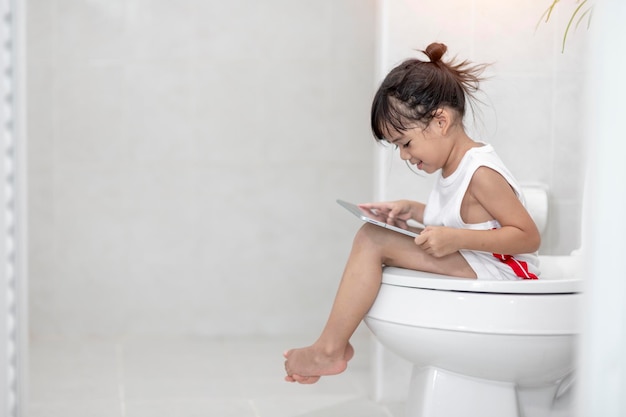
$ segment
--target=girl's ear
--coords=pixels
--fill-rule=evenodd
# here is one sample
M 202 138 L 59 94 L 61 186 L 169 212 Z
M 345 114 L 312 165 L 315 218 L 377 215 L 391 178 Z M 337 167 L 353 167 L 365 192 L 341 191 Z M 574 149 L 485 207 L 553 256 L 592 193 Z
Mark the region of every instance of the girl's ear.
M 447 135 L 449 130 L 454 124 L 457 116 L 455 111 L 447 107 L 441 107 L 435 111 L 433 118 L 434 123 L 435 121 L 435 127 L 437 127 L 443 136 Z
M 442 135 L 446 135 L 451 125 L 452 121 L 451 115 L 449 110 L 445 108 L 441 108 L 436 110 L 433 120 L 435 123 L 436 128 L 440 131 Z

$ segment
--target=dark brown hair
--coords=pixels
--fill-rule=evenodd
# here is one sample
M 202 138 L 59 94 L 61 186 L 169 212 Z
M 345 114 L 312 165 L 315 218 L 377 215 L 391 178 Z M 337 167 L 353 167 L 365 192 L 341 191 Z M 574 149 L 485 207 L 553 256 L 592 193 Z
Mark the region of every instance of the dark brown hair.
M 436 114 L 437 110 L 445 106 L 452 108 L 457 112 L 461 121 L 465 114 L 466 102 L 475 98 L 475 94 L 479 89 L 480 76 L 487 65 L 474 65 L 467 61 L 456 63 L 452 60 L 444 63 L 441 59 L 448 49 L 445 44 L 432 42 L 423 52 L 430 60 L 409 59 L 392 69 L 383 81 L 373 100 L 371 112 L 371 125 L 374 136 L 379 140 L 385 140 L 384 132 L 388 127 L 400 131 L 404 131 L 410 128 L 427 125 Z

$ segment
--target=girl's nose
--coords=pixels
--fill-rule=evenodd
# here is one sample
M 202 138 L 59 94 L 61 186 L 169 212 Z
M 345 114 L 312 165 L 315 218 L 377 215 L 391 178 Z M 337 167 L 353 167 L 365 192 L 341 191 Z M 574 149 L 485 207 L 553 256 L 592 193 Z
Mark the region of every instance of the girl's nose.
M 400 147 L 400 156 L 402 160 L 408 160 L 412 157 L 411 156 L 408 152 L 404 147 Z

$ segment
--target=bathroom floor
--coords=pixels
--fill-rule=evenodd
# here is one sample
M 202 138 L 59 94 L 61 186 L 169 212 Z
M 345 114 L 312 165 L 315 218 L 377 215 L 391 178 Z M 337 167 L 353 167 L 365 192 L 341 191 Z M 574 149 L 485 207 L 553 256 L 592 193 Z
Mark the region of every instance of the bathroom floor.
M 352 341 L 357 352 L 347 371 L 339 376 L 323 378 L 315 385 L 306 386 L 284 382 L 282 353 L 285 348 L 309 344 L 308 338 L 290 337 L 216 339 L 190 338 L 125 338 L 117 340 L 84 339 L 76 340 L 30 340 L 27 417 L 301 417 L 399 417 L 403 415 L 403 403 L 379 404 L 369 399 L 369 341 L 366 333 Z

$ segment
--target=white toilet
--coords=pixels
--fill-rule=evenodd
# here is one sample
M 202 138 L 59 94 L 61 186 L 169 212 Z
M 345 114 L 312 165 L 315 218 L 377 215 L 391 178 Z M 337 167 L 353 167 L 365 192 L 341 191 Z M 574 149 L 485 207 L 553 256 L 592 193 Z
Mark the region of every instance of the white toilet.
M 413 364 L 407 403 L 407 417 L 549 417 L 554 398 L 570 384 L 574 368 L 576 340 L 579 329 L 578 315 L 582 300 L 579 256 L 541 257 L 541 275 L 539 281 L 487 281 L 471 280 L 397 268 L 385 268 L 381 287 L 376 300 L 364 320 L 378 340 L 389 349 Z M 541 232 L 545 229 L 548 208 L 546 188 L 538 186 L 523 188 L 529 210 Z

